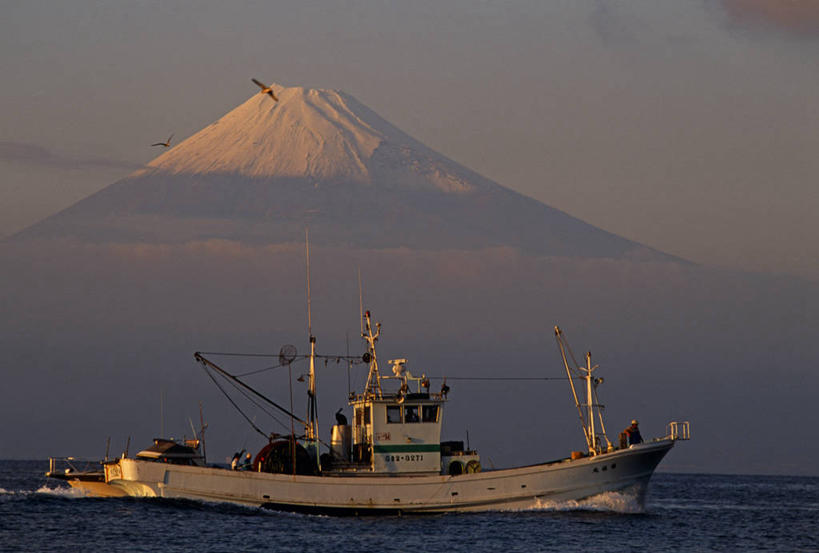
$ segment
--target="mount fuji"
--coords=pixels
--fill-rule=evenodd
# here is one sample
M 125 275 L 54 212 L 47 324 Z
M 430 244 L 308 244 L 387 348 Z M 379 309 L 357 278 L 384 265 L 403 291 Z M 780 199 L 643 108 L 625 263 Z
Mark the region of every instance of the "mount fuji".
M 551 256 L 672 260 L 669 256 L 604 231 L 489 180 L 434 151 L 404 133 L 351 96 L 339 91 L 273 86 L 280 101 L 258 94 L 124 179 L 17 234 L 14 240 L 60 238 L 93 243 L 177 243 L 221 238 L 255 245 L 300 241 L 307 226 L 318 245 L 373 248 L 466 249 L 506 246 L 537 254 Z

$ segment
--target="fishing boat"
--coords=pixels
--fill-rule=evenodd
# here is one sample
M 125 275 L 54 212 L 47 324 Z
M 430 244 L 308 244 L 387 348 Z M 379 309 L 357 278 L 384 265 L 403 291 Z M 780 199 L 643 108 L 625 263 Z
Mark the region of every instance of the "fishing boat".
M 105 483 L 130 496 L 177 498 L 233 503 L 294 512 L 336 515 L 385 515 L 532 509 L 551 502 L 583 499 L 609 492 L 628 493 L 642 504 L 647 484 L 658 464 L 678 440 L 690 439 L 689 422 L 669 422 L 666 435 L 632 444 L 625 438 L 615 445 L 607 437 L 597 390 L 602 379 L 596 376 L 588 353 L 585 366 L 578 366 L 559 327 L 554 329 L 588 449 L 557 460 L 512 468 L 486 469 L 477 450 L 465 448 L 463 442 L 441 441 L 441 430 L 449 389 L 445 380 L 439 392 L 430 392 L 430 377 L 412 375 L 406 359 L 390 359 L 391 372 L 380 372 L 376 349 L 381 327 L 367 311 L 362 318 L 362 335 L 368 350 L 359 358 L 370 367 L 362 391 L 348 393 L 352 421 L 339 412 L 328 443 L 319 438 L 316 401 L 316 341 L 310 332 L 308 415 L 304 420 L 256 390 L 200 352 L 194 357 L 212 378 L 217 374 L 243 389 L 245 393 L 289 416 L 291 427 L 289 435 L 268 434 L 268 442 L 242 470 L 207 465 L 193 450 L 175 458 L 160 450 L 155 455 L 116 459 L 104 465 Z M 283 365 L 291 362 L 295 352 L 283 348 L 279 358 Z M 305 431 L 297 436 L 296 424 Z

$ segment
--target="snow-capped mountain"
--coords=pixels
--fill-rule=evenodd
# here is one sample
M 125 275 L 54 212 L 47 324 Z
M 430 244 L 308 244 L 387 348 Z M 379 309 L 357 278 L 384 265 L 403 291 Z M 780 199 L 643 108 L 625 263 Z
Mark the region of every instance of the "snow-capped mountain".
M 16 239 L 62 237 L 83 241 L 172 243 L 218 238 L 257 243 L 278 243 L 299 240 L 308 225 L 317 243 L 363 247 L 405 247 L 421 249 L 468 248 L 507 246 L 546 255 L 606 257 L 638 256 L 659 259 L 667 256 L 596 228 L 548 206 L 498 185 L 421 144 L 342 91 L 273 86 L 280 101 L 258 94 L 160 156 L 143 169 L 18 234 Z

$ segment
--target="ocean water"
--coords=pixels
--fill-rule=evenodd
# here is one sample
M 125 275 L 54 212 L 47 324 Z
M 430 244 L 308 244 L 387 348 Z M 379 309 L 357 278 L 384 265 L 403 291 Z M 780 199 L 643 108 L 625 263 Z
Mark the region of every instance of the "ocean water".
M 656 474 L 652 480 L 643 510 L 627 497 L 609 494 L 581 502 L 549 503 L 530 511 L 397 517 L 338 518 L 273 512 L 261 509 L 191 501 L 124 498 L 83 498 L 58 482 L 45 480 L 47 461 L 0 461 L 0 551 L 181 551 L 214 552 L 258 551 L 405 552 L 444 551 L 450 552 L 615 551 L 776 551 L 819 551 L 819 478 L 809 477 Z

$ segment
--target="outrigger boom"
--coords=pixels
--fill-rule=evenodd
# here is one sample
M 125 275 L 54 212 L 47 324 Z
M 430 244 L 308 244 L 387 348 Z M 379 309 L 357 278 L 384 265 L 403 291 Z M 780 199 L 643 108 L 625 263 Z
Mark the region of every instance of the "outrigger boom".
M 597 392 L 597 387 L 604 382 L 603 378 L 593 377 L 592 372 L 599 367 L 591 364 L 591 352 L 587 352 L 585 357 L 586 367 L 579 366 L 559 326 L 554 327 L 556 340 L 558 344 L 572 393 L 586 441 L 589 455 L 596 455 L 606 451 L 612 451 L 614 447 L 607 436 L 602 413 L 604 406 L 600 404 Z M 586 384 L 586 404 L 580 404 L 573 380 L 577 377 L 581 378 Z M 599 420 L 600 432 L 595 431 L 595 411 Z M 574 364 L 574 368 L 570 367 L 567 357 L 567 351 Z M 602 440 L 604 439 L 607 447 L 603 447 Z M 578 376 L 573 376 L 573 372 Z

